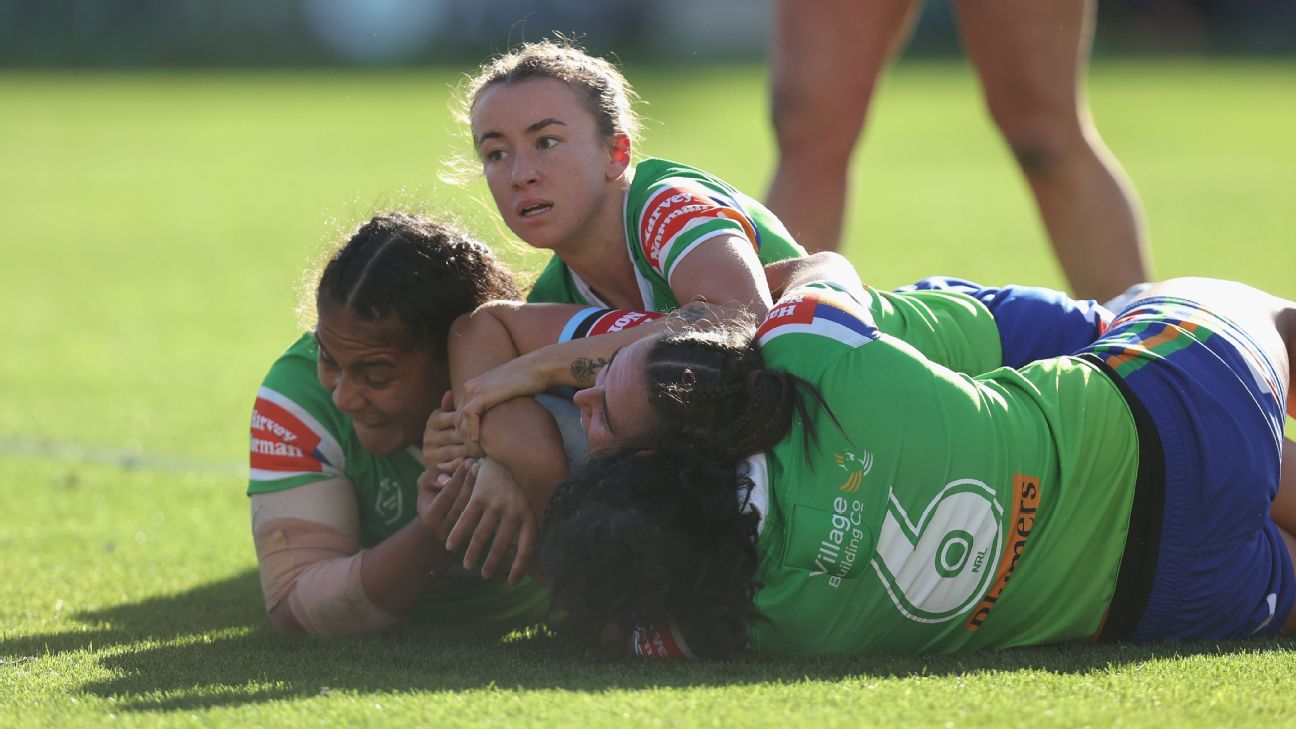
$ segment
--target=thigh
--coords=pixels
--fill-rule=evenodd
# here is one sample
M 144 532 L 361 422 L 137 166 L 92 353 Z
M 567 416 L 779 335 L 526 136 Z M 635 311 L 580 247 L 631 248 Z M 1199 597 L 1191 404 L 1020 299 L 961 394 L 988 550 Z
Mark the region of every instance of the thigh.
M 861 120 L 877 77 L 888 60 L 906 39 L 918 4 L 915 0 L 776 0 L 770 59 L 770 69 L 775 105 L 775 118 L 785 114 L 857 113 Z
M 1088 60 L 1094 14 L 1094 0 L 956 0 L 958 19 L 968 57 L 978 72 L 988 104 L 997 120 L 1013 111 L 1036 112 L 1045 111 L 1078 118 L 1080 80 Z

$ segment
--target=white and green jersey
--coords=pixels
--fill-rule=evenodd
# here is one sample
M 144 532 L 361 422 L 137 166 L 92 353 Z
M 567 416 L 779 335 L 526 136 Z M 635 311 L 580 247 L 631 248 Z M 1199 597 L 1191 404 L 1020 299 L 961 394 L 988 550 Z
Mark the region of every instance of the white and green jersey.
M 1113 592 L 1124 545 L 1137 468 L 1137 438 L 1129 409 L 1113 382 L 1089 364 L 1066 356 L 1018 368 L 976 372 L 991 358 L 973 353 L 998 337 L 975 323 L 981 312 L 969 307 L 966 326 L 958 326 L 959 309 L 945 309 L 954 320 L 935 328 L 911 327 L 901 337 L 887 331 L 868 306 L 831 287 L 813 286 L 788 293 L 770 312 L 758 335 L 768 367 L 789 371 L 817 385 L 843 426 L 839 429 L 823 411 L 815 416 L 818 443 L 808 455 L 803 446 L 804 423 L 799 421 L 774 449 L 750 461 L 760 518 L 757 608 L 765 618 L 751 624 L 751 647 L 760 652 L 817 653 L 944 651 L 1045 643 L 1090 637 L 1098 631 Z
M 316 368 L 318 350 L 313 334 L 304 334 L 273 364 L 258 392 L 251 419 L 249 495 L 280 491 L 328 479 L 343 478 L 354 488 L 359 515 L 361 547 L 373 547 L 416 518 L 417 479 L 424 469 L 420 451 L 414 446 L 390 455 L 372 455 L 361 446 L 350 420 L 333 404 L 330 393 L 319 383 Z M 488 582 L 459 570 L 438 581 L 431 592 L 439 603 L 461 607 L 464 615 L 479 614 L 485 619 L 509 619 L 543 605 L 543 589 L 529 580 L 514 588 L 498 581 Z
M 716 177 L 683 164 L 650 158 L 636 165 L 633 181 L 626 193 L 624 214 L 627 254 L 633 263 L 645 310 L 669 312 L 681 306 L 669 284 L 672 272 L 698 245 L 720 234 L 734 234 L 749 240 L 762 264 L 806 255 L 802 250 L 775 215 L 757 202 Z M 555 255 L 532 287 L 527 301 L 608 306 Z

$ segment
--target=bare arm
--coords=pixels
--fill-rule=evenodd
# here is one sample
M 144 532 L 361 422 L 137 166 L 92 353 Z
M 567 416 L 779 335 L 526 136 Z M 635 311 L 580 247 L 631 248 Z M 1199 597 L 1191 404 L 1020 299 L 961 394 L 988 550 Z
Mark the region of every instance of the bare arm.
M 598 370 L 606 364 L 617 349 L 644 338 L 656 336 L 672 328 L 702 325 L 709 321 L 722 321 L 741 314 L 743 306 L 735 304 L 721 305 L 698 301 L 682 307 L 669 315 L 620 331 L 553 344 L 558 335 L 553 334 L 547 346 L 541 345 L 545 338 L 533 336 L 535 331 L 548 327 L 551 333 L 555 331 L 553 323 L 537 323 L 545 314 L 532 308 L 537 305 L 490 306 L 457 320 L 451 331 L 452 363 L 452 381 L 456 382 L 456 397 L 460 431 L 466 441 L 482 441 L 481 420 L 486 412 L 514 398 L 537 394 L 555 387 L 585 388 L 591 385 Z M 478 341 L 502 342 L 507 338 L 513 344 L 511 357 L 497 358 L 495 367 L 479 369 L 480 374 L 470 377 L 466 369 L 454 370 L 455 346 L 474 350 Z M 498 354 L 504 354 L 506 348 L 500 344 Z
M 679 262 L 671 273 L 669 282 L 678 302 L 687 302 L 700 299 L 718 305 L 739 307 L 758 319 L 763 318 L 772 304 L 771 292 L 752 242 L 734 233 L 708 239 L 691 251 Z
M 433 532 L 416 520 L 371 549 L 359 549 L 359 521 L 352 484 L 344 478 L 335 478 L 273 493 L 252 496 L 252 524 L 267 611 L 275 629 L 321 635 L 372 633 L 387 629 L 400 618 L 452 559 Z
M 764 270 L 769 289 L 776 300 L 788 290 L 816 281 L 829 281 L 844 287 L 859 300 L 867 299 L 859 274 L 848 260 L 839 254 L 831 252 L 821 252 L 802 258 L 787 259 L 767 265 Z

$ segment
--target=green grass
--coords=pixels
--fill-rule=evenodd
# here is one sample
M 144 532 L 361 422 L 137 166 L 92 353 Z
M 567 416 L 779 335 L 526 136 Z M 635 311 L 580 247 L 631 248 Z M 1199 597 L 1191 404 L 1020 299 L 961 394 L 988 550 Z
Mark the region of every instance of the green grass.
M 0 725 L 138 724 L 567 724 L 804 725 L 1296 725 L 1296 645 L 1290 641 L 1211 645 L 1047 648 L 968 656 L 747 660 L 729 664 L 661 665 L 583 655 L 542 636 L 515 636 L 415 619 L 388 636 L 366 640 L 303 640 L 271 634 L 262 615 L 241 473 L 251 396 L 270 361 L 295 337 L 295 287 L 308 260 L 354 222 L 379 208 L 414 205 L 459 216 L 489 241 L 501 241 L 480 182 L 460 190 L 436 182 L 441 160 L 463 145 L 446 111 L 447 87 L 463 69 L 405 74 L 0 74 L 0 348 Z M 1151 61 L 1099 64 L 1091 74 L 1091 101 L 1102 133 L 1133 178 L 1146 207 L 1158 273 L 1230 276 L 1296 299 L 1296 134 L 1296 66 L 1289 63 Z M 981 109 L 973 78 L 959 63 L 903 65 L 887 78 L 856 162 L 848 252 L 873 284 L 896 285 L 939 271 L 991 282 L 1061 283 L 1025 187 Z M 760 196 L 773 166 L 761 67 L 658 68 L 627 69 L 648 104 L 649 132 L 644 151 L 697 164 Z M 537 262 L 518 251 L 509 254 L 523 269 Z

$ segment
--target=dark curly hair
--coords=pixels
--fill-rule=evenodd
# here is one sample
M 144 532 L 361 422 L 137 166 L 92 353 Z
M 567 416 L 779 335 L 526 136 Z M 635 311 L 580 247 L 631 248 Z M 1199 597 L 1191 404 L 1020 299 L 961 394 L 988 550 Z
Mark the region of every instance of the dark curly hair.
M 663 425 L 652 443 L 638 443 L 596 458 L 576 470 L 556 491 L 545 514 L 540 557 L 553 604 L 567 613 L 569 630 L 581 637 L 595 636 L 611 624 L 623 639 L 637 627 L 677 625 L 695 655 L 724 658 L 746 647 L 749 622 L 759 616 L 754 604 L 758 558 L 755 543 L 758 516 L 745 506 L 753 483 L 739 472 L 739 462 L 786 439 L 796 417 L 805 424 L 804 448 L 809 452 L 816 438 L 810 407 L 820 405 L 836 424 L 837 420 L 814 385 L 787 372 L 767 368 L 749 322 L 733 322 L 707 331 L 689 330 L 664 336 L 648 352 L 645 368 L 651 402 Z
M 316 307 L 322 312 L 336 306 L 348 309 L 364 321 L 376 323 L 394 317 L 403 327 L 406 339 L 403 343 L 408 349 L 428 349 L 439 357 L 447 356 L 447 335 L 454 319 L 493 299 L 521 299 L 510 272 L 494 257 L 489 248 L 451 227 L 422 216 L 396 212 L 377 215 L 359 227 L 329 258 L 317 286 Z
M 592 460 L 562 483 L 546 509 L 540 559 L 553 605 L 566 613 L 566 629 L 580 639 L 593 641 L 611 624 L 623 641 L 638 627 L 665 626 L 673 621 L 685 635 L 692 652 L 701 657 L 726 657 L 745 648 L 749 622 L 757 616 L 755 608 L 757 553 L 754 544 L 758 514 L 744 510 L 740 498 L 751 482 L 737 477 L 732 463 L 719 463 L 690 449 L 682 452 L 626 453 Z

